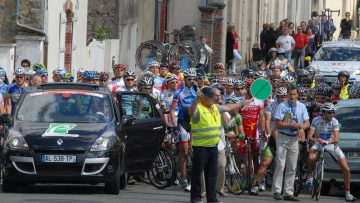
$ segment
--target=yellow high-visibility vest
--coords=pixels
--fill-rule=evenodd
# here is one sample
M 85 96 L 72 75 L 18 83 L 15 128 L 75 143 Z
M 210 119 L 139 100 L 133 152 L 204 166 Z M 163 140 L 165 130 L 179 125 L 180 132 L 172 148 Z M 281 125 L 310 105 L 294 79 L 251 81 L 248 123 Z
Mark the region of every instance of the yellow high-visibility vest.
M 208 147 L 212 147 L 217 145 L 220 139 L 221 133 L 221 116 L 217 106 L 214 104 L 210 107 L 213 109 L 213 113 L 206 107 L 200 103 L 197 106 L 197 107 L 199 111 L 199 117 L 200 115 L 198 122 L 195 122 L 193 118 L 191 118 L 191 124 L 192 142 L 192 146 Z
M 347 84 L 347 85 L 342 87 L 341 90 L 340 95 L 339 95 L 341 99 L 345 99 L 343 100 L 349 99 L 349 93 L 348 88 L 349 90 L 349 84 Z

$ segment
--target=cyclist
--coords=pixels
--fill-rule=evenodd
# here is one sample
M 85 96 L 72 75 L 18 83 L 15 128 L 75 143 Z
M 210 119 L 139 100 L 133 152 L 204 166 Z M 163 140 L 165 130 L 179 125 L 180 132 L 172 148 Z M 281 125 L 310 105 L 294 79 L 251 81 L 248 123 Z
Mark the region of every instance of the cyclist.
M 30 86 L 34 87 L 38 86 L 42 84 L 42 79 L 40 75 L 34 74 L 30 76 L 29 85 Z
M 224 76 L 225 67 L 224 66 L 222 63 L 216 63 L 214 66 L 214 73 L 218 74 L 220 76 Z
M 307 106 L 309 105 L 308 101 L 309 91 L 307 88 L 303 87 L 299 87 L 298 89 L 299 93 L 298 101 L 299 99 L 299 101 Z
M 137 91 L 136 86 L 136 75 L 133 71 L 129 70 L 130 71 L 126 71 L 124 75 L 125 82 L 124 86 L 118 88 L 116 91 Z
M 155 76 L 159 76 L 159 71 L 160 63 L 154 60 L 155 61 L 151 61 L 148 65 L 147 71 L 148 71 L 152 72 Z
M 344 154 L 337 144 L 339 142 L 340 132 L 340 126 L 338 120 L 334 116 L 335 111 L 335 107 L 332 103 L 328 102 L 321 106 L 322 115 L 317 117 L 313 119 L 309 132 L 308 131 L 309 140 L 316 143 L 312 147 L 309 154 L 308 162 L 309 174 L 311 174 L 314 169 L 314 163 L 316 159 L 318 151 L 323 147 L 325 148 L 325 151 L 329 153 L 338 163 L 344 174 L 345 194 L 345 200 L 351 202 L 357 200 L 354 196 L 350 194 L 350 170 Z M 309 178 L 307 182 L 312 182 L 312 178 Z M 323 144 L 327 144 L 324 147 Z
M 360 84 L 356 83 L 352 85 L 349 90 L 349 95 L 351 99 L 355 99 L 360 98 Z
M 312 81 L 309 79 L 310 73 L 305 69 L 299 69 L 296 71 L 297 79 L 297 86 L 299 87 L 303 87 L 310 88 L 311 86 Z
M 181 71 L 181 66 L 179 65 L 179 61 L 175 60 L 171 61 L 169 68 L 169 71 L 177 76 L 179 81 L 180 81 L 180 82 L 184 80 L 184 76 L 182 72 Z
M 330 98 L 331 102 L 335 104 L 339 102 L 339 101 L 343 99 L 340 96 L 342 86 L 339 81 L 336 81 L 331 84 L 332 94 L 332 96 Z
M 83 74 L 85 71 L 85 69 L 83 68 L 79 68 L 79 70 L 77 72 L 77 78 L 76 82 L 81 82 L 81 78 Z
M 204 87 L 205 87 L 206 77 L 206 73 L 202 70 L 198 71 L 197 72 L 196 77 L 196 81 L 197 85 L 200 90 Z
M 234 92 L 234 96 L 236 96 L 240 101 L 244 101 L 245 99 L 246 91 L 244 82 L 243 82 L 239 80 L 235 81 L 234 80 L 233 88 Z
M 62 78 L 63 82 L 73 82 L 74 81 L 74 77 L 69 73 L 68 72 L 64 74 Z M 97 80 L 97 85 L 98 83 L 98 78 Z
M 161 63 L 163 64 L 160 64 L 159 72 L 159 76 L 154 79 L 154 90 L 155 90 L 161 93 L 161 92 L 163 89 L 166 77 L 169 75 L 168 66 L 170 66 L 166 63 Z
M 111 92 L 113 93 L 119 88 L 124 86 L 124 78 L 123 78 L 126 67 L 126 65 L 124 64 L 116 64 L 113 68 L 114 74 L 115 76 L 109 84 L 110 85 L 108 85 Z
M 13 111 L 18 100 L 21 94 L 25 89 L 27 85 L 25 81 L 25 76 L 26 72 L 24 68 L 25 67 L 19 67 L 15 70 L 14 75 L 15 73 L 15 79 L 16 83 L 13 85 L 8 87 L 7 93 L 6 94 L 5 109 L 8 114 L 11 114 Z
M 48 73 L 46 69 L 44 70 L 45 69 L 40 69 L 36 71 L 36 74 L 40 76 L 42 80 L 42 83 L 47 83 L 48 81 Z
M 225 81 L 225 93 L 223 97 L 224 101 L 225 100 L 229 97 L 234 95 L 233 84 L 234 84 L 234 80 L 231 78 L 227 78 Z
M 105 72 L 100 72 L 99 77 L 99 83 L 100 87 L 108 88 L 109 77 L 109 73 Z
M 349 72 L 345 71 L 340 71 L 338 74 L 338 79 L 341 85 L 341 88 L 340 95 L 339 95 L 341 99 L 349 99 L 349 83 L 348 83 L 350 75 Z
M 320 86 L 315 89 L 315 94 L 314 101 L 310 104 L 308 109 L 310 118 L 310 121 L 316 117 L 320 115 L 320 107 L 325 103 L 328 101 L 328 94 L 329 88 Z
M 172 74 L 170 74 L 165 80 L 167 84 L 168 88 L 168 89 L 161 93 L 161 103 L 162 109 L 165 109 L 166 111 L 172 109 L 172 105 L 173 97 L 177 89 L 178 81 L 178 79 L 176 75 Z M 171 130 L 175 131 L 176 126 L 173 126 L 173 122 L 172 123 L 170 115 L 165 115 L 164 118 L 165 118 L 165 122 L 170 129 L 171 127 Z M 174 111 L 175 117 L 175 119 L 178 115 L 179 105 L 175 107 L 175 113 Z M 175 124 L 176 122 L 176 121 L 174 122 Z
M 258 195 L 260 187 L 262 187 L 261 182 L 265 175 L 267 169 L 271 164 L 276 154 L 276 146 L 275 137 L 277 133 L 275 126 L 275 119 L 274 117 L 276 109 L 279 104 L 283 102 L 287 99 L 287 90 L 284 86 L 276 89 L 276 100 L 270 103 L 268 107 L 265 110 L 265 124 L 266 136 L 265 136 L 267 143 L 268 143 L 263 151 L 262 150 L 261 157 L 262 157 L 260 166 L 254 178 L 252 187 L 250 195 Z
M 315 74 L 314 78 L 315 84 L 314 89 L 316 89 L 319 85 L 324 83 L 325 78 L 324 75 L 323 75 L 319 73 Z
M 1 79 L 0 84 L 1 88 L 0 89 L 2 97 L 5 98 L 9 83 L 6 73 L 6 70 L 4 68 L 0 67 L 0 77 Z
M 258 122 L 260 125 L 260 131 L 261 135 L 265 135 L 265 122 L 263 102 L 253 98 L 252 93 L 251 95 L 250 87 L 254 80 L 252 79 L 247 79 L 245 82 L 247 93 L 245 96 L 245 101 L 250 103 L 248 105 L 244 106 L 239 112 L 243 119 L 244 132 L 247 137 L 252 138 L 257 138 L 257 129 Z M 258 159 L 259 153 L 259 148 L 256 140 L 251 143 L 251 150 L 253 154 L 253 161 L 255 173 L 257 172 L 259 165 Z M 240 155 L 245 153 L 244 143 L 245 145 L 244 140 L 240 140 Z
M 180 134 L 179 140 L 180 144 L 180 149 L 179 158 L 178 162 L 180 166 L 181 173 L 180 182 L 183 187 L 184 191 L 190 191 L 191 185 L 187 182 L 186 175 L 186 161 L 188 154 L 190 148 L 189 143 L 191 143 L 190 136 L 190 117 L 188 113 L 188 110 L 196 97 L 197 87 L 195 87 L 196 69 L 190 68 L 184 71 L 184 86 L 179 89 L 174 95 L 172 103 L 172 108 L 170 112 L 171 119 L 172 123 L 172 126 L 177 126 L 179 130 Z M 178 105 L 179 107 L 178 119 L 176 119 L 175 113 Z
M 289 72 L 294 72 L 294 69 L 290 62 L 285 58 L 285 53 L 286 55 L 285 49 L 281 48 L 278 48 L 277 51 L 277 57 L 273 62 L 274 65 L 279 66 L 281 67 L 283 71 L 282 72 L 283 75 L 282 76 L 287 74 Z
M 95 71 L 85 71 L 82 76 L 82 83 L 92 84 L 96 84 L 96 82 L 97 72 Z
M 52 76 L 53 82 L 63 82 L 62 79 L 63 75 L 67 72 L 66 71 L 64 68 L 60 67 L 56 68 L 53 72 L 53 78 Z

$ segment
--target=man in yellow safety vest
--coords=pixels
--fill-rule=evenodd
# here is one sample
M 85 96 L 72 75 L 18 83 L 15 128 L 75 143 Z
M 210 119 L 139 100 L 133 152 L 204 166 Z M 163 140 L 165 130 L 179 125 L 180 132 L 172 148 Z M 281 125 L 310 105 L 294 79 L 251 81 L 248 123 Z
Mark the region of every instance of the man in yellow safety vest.
M 193 161 L 191 183 L 191 202 L 198 203 L 202 203 L 201 196 L 201 174 L 203 170 L 205 175 L 206 188 L 207 202 L 219 202 L 216 196 L 217 167 L 218 159 L 218 152 L 217 145 L 220 139 L 222 122 L 221 121 L 221 113 L 230 111 L 237 108 L 241 108 L 242 104 L 240 103 L 236 104 L 218 105 L 215 104 L 215 93 L 208 87 L 204 87 L 197 95 L 197 97 L 192 104 L 189 110 L 189 114 L 191 118 L 191 129 L 193 153 Z

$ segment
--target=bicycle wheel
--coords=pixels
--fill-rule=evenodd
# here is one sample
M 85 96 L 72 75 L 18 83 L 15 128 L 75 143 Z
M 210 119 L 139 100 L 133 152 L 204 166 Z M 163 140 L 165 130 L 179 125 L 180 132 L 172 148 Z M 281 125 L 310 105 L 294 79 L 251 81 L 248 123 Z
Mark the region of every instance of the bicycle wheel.
M 194 42 L 189 40 L 186 40 L 181 42 L 177 43 L 170 48 L 168 55 L 169 61 L 174 60 L 179 60 L 181 63 L 181 65 L 184 69 L 196 67 L 200 60 L 200 48 Z
M 136 53 L 136 64 L 141 70 L 145 70 L 147 67 L 148 63 L 152 60 L 156 60 L 160 62 L 166 61 L 167 56 L 167 52 L 164 46 L 159 42 L 155 40 L 152 40 L 141 43 L 140 46 L 137 48 Z
M 321 175 L 320 171 L 319 173 L 320 167 L 320 160 L 317 160 L 315 164 L 316 164 L 313 172 L 313 176 L 312 193 L 312 199 L 314 199 L 314 197 L 317 201 L 319 198 L 320 189 L 319 188 L 321 187 L 319 183 L 319 174 Z
M 200 53 L 199 65 L 200 64 L 201 64 L 205 67 L 207 67 L 209 65 L 210 61 L 210 56 L 208 51 L 205 47 L 205 46 L 197 42 L 193 42 L 199 47 Z
M 186 162 L 186 174 L 188 182 L 189 183 L 191 183 L 192 171 L 192 165 L 193 153 L 191 150 L 188 152 L 188 156 Z
M 245 174 L 242 174 L 238 168 L 234 158 L 232 155 L 231 157 L 227 159 L 227 163 L 225 169 L 225 183 L 230 193 L 237 195 L 239 195 L 243 193 L 245 191 L 246 187 L 246 181 L 244 177 L 241 177 Z M 241 167 L 246 168 L 246 162 L 243 162 L 243 166 L 242 164 Z M 246 173 L 245 176 L 246 178 Z
M 317 181 L 317 186 L 316 197 L 315 195 L 317 202 L 320 199 L 321 191 L 323 176 L 323 161 L 321 160 L 319 160 L 319 166 L 317 172 L 317 176 L 316 183 Z
M 151 184 L 155 186 L 156 188 L 163 189 L 170 186 L 175 180 L 176 176 L 176 170 L 175 161 L 173 156 L 170 152 L 166 150 L 161 150 L 153 163 L 153 164 L 151 168 L 148 172 L 148 174 Z
M 296 197 L 300 194 L 302 186 L 302 164 L 300 159 L 299 158 L 298 163 L 296 169 L 295 175 L 294 188 L 294 196 Z

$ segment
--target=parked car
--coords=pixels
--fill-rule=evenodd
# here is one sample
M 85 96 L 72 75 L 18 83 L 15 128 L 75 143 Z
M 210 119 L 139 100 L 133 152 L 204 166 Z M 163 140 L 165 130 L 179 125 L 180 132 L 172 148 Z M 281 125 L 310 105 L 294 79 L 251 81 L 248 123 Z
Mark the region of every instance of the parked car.
M 321 47 L 317 52 L 314 57 L 313 61 L 311 62 L 311 66 L 320 71 L 325 77 L 325 82 L 329 83 L 334 82 L 337 78 L 338 71 L 345 70 L 350 73 L 350 77 L 349 82 L 351 83 L 356 82 L 360 82 L 360 41 L 331 41 L 329 42 L 324 42 Z
M 112 95 L 108 89 L 101 88 L 97 85 L 66 83 L 52 83 L 29 88 L 22 94 L 13 113 L 13 121 L 10 128 L 4 137 L 4 143 L 1 151 L 2 161 L 3 181 L 2 188 L 4 192 L 16 192 L 19 187 L 31 183 L 105 183 L 105 193 L 112 194 L 118 194 L 120 189 L 125 188 L 127 180 L 126 176 L 127 172 L 139 172 L 149 169 L 160 149 L 165 132 L 165 125 L 156 109 L 152 99 L 148 94 L 129 92 L 123 92 Z
M 345 155 L 349 165 L 351 174 L 351 183 L 360 183 L 360 135 L 359 137 L 360 129 L 360 99 L 355 99 L 353 100 L 344 100 L 339 102 L 336 106 L 335 118 L 337 118 L 339 122 L 340 126 L 340 138 L 339 147 L 341 148 Z M 324 155 L 324 173 L 323 192 L 328 193 L 330 189 L 330 182 L 335 183 L 335 185 L 343 184 L 344 180 L 343 172 L 333 158 L 326 152 Z

